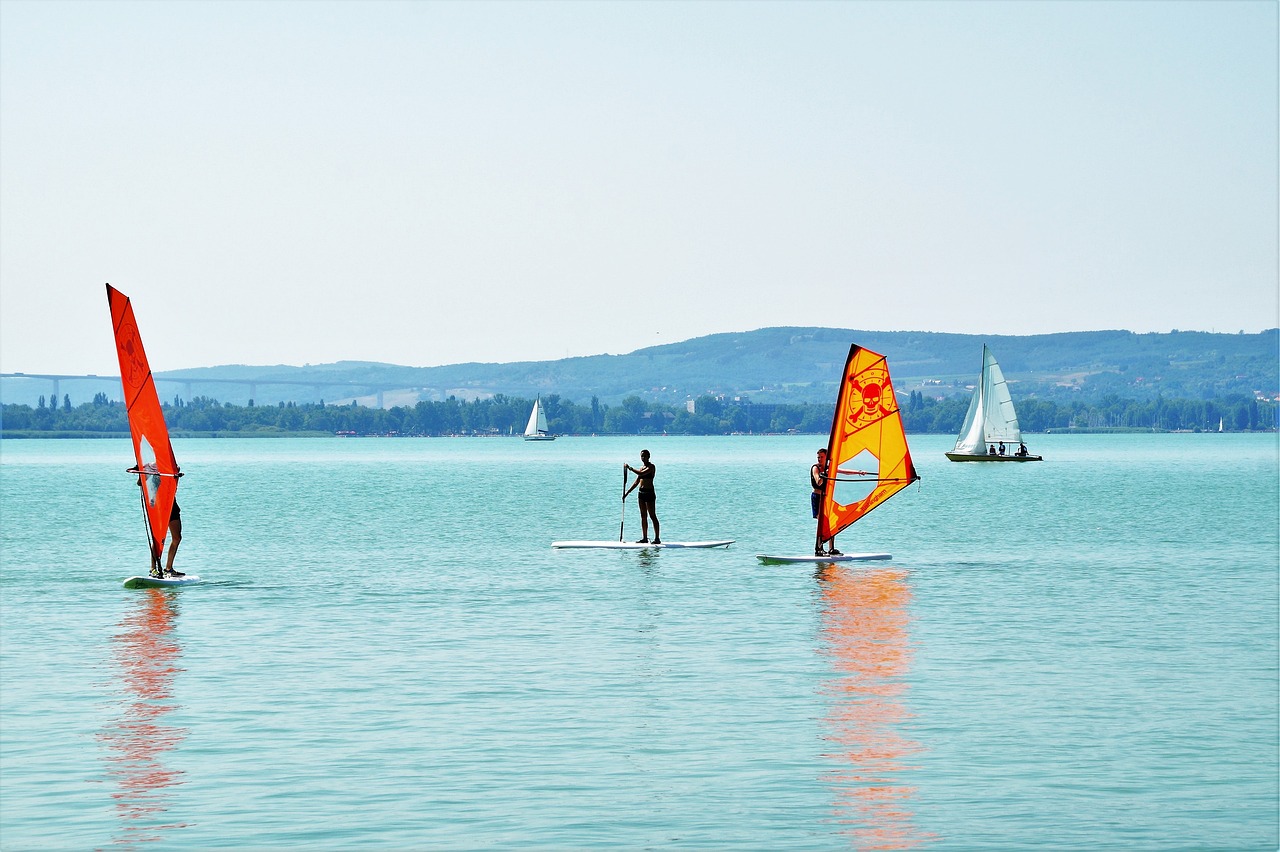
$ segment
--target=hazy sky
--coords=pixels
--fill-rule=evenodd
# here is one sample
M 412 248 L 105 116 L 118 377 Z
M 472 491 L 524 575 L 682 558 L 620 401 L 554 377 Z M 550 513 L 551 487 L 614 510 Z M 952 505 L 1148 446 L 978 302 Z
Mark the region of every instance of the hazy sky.
M 1015 334 L 1098 329 L 1256 331 L 1277 325 L 1277 4 L 1273 2 L 799 2 L 626 3 L 4 2 L 0 2 L 0 370 L 115 374 L 104 281 L 131 295 L 154 368 L 371 360 L 416 366 L 616 353 L 711 333 L 788 325 Z

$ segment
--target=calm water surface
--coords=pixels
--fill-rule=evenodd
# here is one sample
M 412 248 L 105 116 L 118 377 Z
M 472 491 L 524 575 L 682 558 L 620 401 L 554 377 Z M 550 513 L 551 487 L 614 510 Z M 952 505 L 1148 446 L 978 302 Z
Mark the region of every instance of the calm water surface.
M 821 438 L 567 438 L 537 445 L 509 439 L 189 439 L 177 441 L 185 537 L 178 565 L 208 582 L 178 591 L 124 590 L 120 580 L 145 568 L 145 543 L 127 441 L 3 441 L 0 452 L 0 849 L 362 848 L 1125 849 L 1275 849 L 1279 843 L 1278 462 L 1276 435 L 1051 436 L 1035 436 L 1042 465 L 949 464 L 942 435 L 912 439 L 922 480 L 840 537 L 841 549 L 890 550 L 894 560 L 853 566 L 761 566 L 753 554 L 811 548 L 807 469 Z M 553 552 L 551 540 L 618 536 L 622 463 L 652 450 L 664 539 L 736 538 L 727 551 Z M 627 537 L 639 537 L 634 501 L 625 515 Z

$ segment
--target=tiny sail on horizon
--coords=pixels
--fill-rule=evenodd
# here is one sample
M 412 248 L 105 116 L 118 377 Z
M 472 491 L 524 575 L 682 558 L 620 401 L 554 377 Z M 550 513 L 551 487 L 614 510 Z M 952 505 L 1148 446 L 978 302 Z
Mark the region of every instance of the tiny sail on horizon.
M 828 541 L 904 488 L 920 478 L 913 464 L 900 411 L 892 384 L 885 356 L 854 344 L 850 348 L 837 401 L 828 445 L 829 475 L 824 484 L 818 520 L 818 538 Z
M 528 441 L 545 441 L 554 440 L 556 436 L 549 434 L 548 425 L 545 412 L 541 406 L 540 398 L 536 398 L 524 434 L 524 439 Z
M 136 464 L 129 472 L 139 474 L 142 479 L 142 499 L 146 515 L 152 565 L 158 565 L 163 551 L 180 474 L 150 367 L 140 337 L 129 298 L 108 284 L 106 286 Z
M 1040 461 L 1043 457 L 1028 455 L 1023 448 L 1022 435 L 1009 389 L 1002 371 L 989 347 L 984 344 L 981 373 L 954 448 L 946 454 L 951 461 Z M 989 448 L 1002 443 L 1009 449 L 1006 453 L 990 453 Z

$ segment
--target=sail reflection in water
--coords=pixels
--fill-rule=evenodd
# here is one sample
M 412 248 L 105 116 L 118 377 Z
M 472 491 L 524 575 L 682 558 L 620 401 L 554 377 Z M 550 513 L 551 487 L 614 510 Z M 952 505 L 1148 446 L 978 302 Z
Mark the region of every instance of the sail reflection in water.
M 179 823 L 164 824 L 162 815 L 168 810 L 169 789 L 182 783 L 183 772 L 166 768 L 160 758 L 185 740 L 187 729 L 163 724 L 164 716 L 179 707 L 173 703 L 173 686 L 181 651 L 171 635 L 176 614 L 176 598 L 166 589 L 146 589 L 136 607 L 121 623 L 122 632 L 114 638 L 114 661 L 118 664 L 124 692 L 120 715 L 99 734 L 99 741 L 105 745 L 109 774 L 120 788 L 112 794 L 124 834 L 115 842 L 119 845 L 159 841 L 166 830 L 184 827 Z
M 825 685 L 832 701 L 827 717 L 827 739 L 840 748 L 828 756 L 843 765 L 824 776 L 836 793 L 834 808 L 837 821 L 849 826 L 848 832 L 857 849 L 910 849 L 938 839 L 936 835 L 920 831 L 913 824 L 912 802 L 917 788 L 904 784 L 900 774 L 913 768 L 903 761 L 923 751 L 923 746 L 903 736 L 901 729 L 911 716 L 902 702 L 910 666 L 909 610 L 910 591 L 902 571 L 890 569 L 876 571 L 848 570 L 827 564 L 817 575 L 823 599 L 822 631 L 826 649 L 833 661 L 834 675 Z

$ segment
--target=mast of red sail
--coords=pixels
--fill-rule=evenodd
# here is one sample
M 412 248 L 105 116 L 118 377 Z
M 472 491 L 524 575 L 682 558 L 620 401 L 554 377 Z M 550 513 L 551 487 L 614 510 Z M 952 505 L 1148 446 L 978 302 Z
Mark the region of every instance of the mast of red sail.
M 107 283 L 106 287 L 136 465 L 129 470 L 140 478 L 144 509 L 146 513 L 152 562 L 158 563 L 162 554 L 180 473 L 173 451 L 154 381 L 138 330 L 129 298 Z

